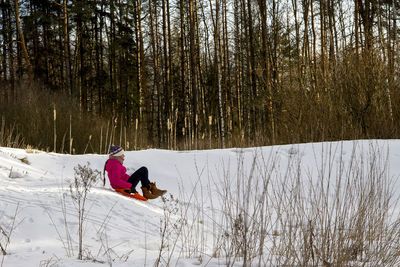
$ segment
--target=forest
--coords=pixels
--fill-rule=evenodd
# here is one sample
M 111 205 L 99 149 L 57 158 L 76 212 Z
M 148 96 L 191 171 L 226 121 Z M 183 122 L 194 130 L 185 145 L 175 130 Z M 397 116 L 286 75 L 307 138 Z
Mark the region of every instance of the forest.
M 85 1 L 51 0 L 0 0 L 0 146 L 17 147 L 30 147 L 62 153 L 106 153 L 110 144 L 122 145 L 127 150 L 158 148 L 183 150 L 257 146 L 339 140 L 400 138 L 397 122 L 400 118 L 400 62 L 398 17 L 400 12 L 400 2 L 393 0 L 186 0 L 89 0 Z

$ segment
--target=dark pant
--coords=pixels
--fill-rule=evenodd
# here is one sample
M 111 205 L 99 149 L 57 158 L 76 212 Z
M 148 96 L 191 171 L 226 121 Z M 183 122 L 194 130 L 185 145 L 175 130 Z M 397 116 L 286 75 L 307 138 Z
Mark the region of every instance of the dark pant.
M 146 167 L 142 167 L 140 168 L 132 174 L 128 180 L 128 182 L 132 184 L 131 190 L 132 192 L 136 192 L 136 190 L 135 189 L 139 182 L 140 180 L 142 187 L 150 188 L 149 186 L 150 182 L 148 178 L 148 170 Z

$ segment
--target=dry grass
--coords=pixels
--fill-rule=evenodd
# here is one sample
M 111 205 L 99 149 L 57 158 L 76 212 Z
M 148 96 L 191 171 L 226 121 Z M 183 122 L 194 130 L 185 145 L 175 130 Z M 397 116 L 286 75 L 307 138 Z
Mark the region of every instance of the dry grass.
M 0 263 L 0 266 L 2 267 L 4 263 L 5 258 L 8 254 L 8 248 L 10 244 L 12 239 L 12 235 L 16 228 L 18 223 L 16 222 L 19 211 L 19 202 L 16 208 L 14 215 L 10 217 L 9 221 L 6 225 L 2 219 L 2 221 L 0 227 L 0 250 L 2 254 L 2 259 Z
M 181 257 L 198 258 L 200 263 L 207 264 L 204 259 L 212 257 L 222 259 L 225 266 L 235 266 L 240 263 L 244 266 L 397 266 L 400 262 L 398 241 L 400 237 L 400 228 L 398 195 L 395 191 L 397 179 L 389 177 L 387 151 L 381 151 L 372 145 L 368 151 L 362 151 L 355 143 L 351 155 L 344 156 L 342 147 L 328 144 L 322 146 L 323 151 L 315 151 L 314 173 L 307 172 L 301 160 L 301 156 L 294 151 L 287 162 L 281 162 L 275 152 L 268 155 L 256 152 L 252 164 L 246 166 L 243 155 L 239 155 L 235 172 L 226 168 L 222 185 L 217 183 L 212 177 L 208 180 L 210 191 L 206 194 L 213 195 L 212 208 L 205 208 L 200 187 L 195 186 L 195 194 L 185 198 L 185 193 L 180 196 L 179 205 L 173 205 L 180 219 L 176 221 L 169 217 L 163 233 L 168 233 L 161 247 L 160 253 L 164 258 L 156 264 L 170 262 L 172 246 Z M 199 180 L 206 184 L 204 173 L 199 172 Z M 166 212 L 172 207 L 166 206 Z M 165 244 L 166 239 L 173 240 Z M 282 165 L 287 167 L 282 172 Z M 212 243 L 212 248 L 206 246 Z
M 284 79 L 274 91 L 272 98 L 275 123 L 275 144 L 301 143 L 323 141 L 392 138 L 399 138 L 399 133 L 394 123 L 400 119 L 400 80 L 394 78 L 394 74 L 382 59 L 372 56 L 359 60 L 352 53 L 340 55 L 340 59 L 331 68 L 324 79 L 318 69 L 315 84 L 311 76 L 303 77 L 304 83 L 300 85 L 294 68 L 291 79 Z M 190 133 L 188 128 L 176 128 L 184 122 L 168 124 L 169 129 L 159 133 L 155 121 L 139 121 L 133 116 L 128 124 L 123 116 L 110 112 L 100 115 L 97 110 L 81 111 L 77 100 L 61 93 L 37 87 L 27 89 L 26 85 L 21 84 L 17 89 L 15 103 L 0 105 L 1 126 L 0 131 L 0 146 L 23 147 L 29 145 L 42 150 L 66 153 L 106 153 L 110 144 L 119 144 L 130 150 L 154 147 L 173 149 L 206 149 L 222 147 L 220 132 L 219 118 L 210 114 L 206 121 L 199 121 L 197 133 Z M 253 108 L 258 111 L 256 118 L 248 118 L 239 125 L 236 116 L 226 116 L 225 142 L 227 147 L 250 147 L 272 144 L 272 137 L 269 111 L 263 101 L 256 101 Z M 229 107 L 233 114 L 237 113 L 236 107 Z M 162 140 L 156 139 L 159 134 L 163 136 Z M 268 96 L 260 96 L 260 99 L 268 99 Z

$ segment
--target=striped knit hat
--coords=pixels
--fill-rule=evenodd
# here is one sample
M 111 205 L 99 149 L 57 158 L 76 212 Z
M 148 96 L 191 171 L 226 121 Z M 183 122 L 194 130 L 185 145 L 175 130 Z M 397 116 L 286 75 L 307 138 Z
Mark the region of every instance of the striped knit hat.
M 124 153 L 124 151 L 122 147 L 116 145 L 114 146 L 110 146 L 109 151 L 109 155 L 112 156 L 122 156 Z

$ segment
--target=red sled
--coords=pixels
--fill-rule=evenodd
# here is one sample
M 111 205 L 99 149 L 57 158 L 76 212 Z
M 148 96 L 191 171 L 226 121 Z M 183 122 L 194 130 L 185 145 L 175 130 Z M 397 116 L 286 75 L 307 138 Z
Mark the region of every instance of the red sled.
M 144 201 L 147 201 L 147 198 L 144 197 L 138 193 L 132 194 L 127 193 L 125 190 L 130 190 L 130 188 L 122 188 L 120 189 L 113 189 L 117 192 L 125 196 L 136 199 Z

